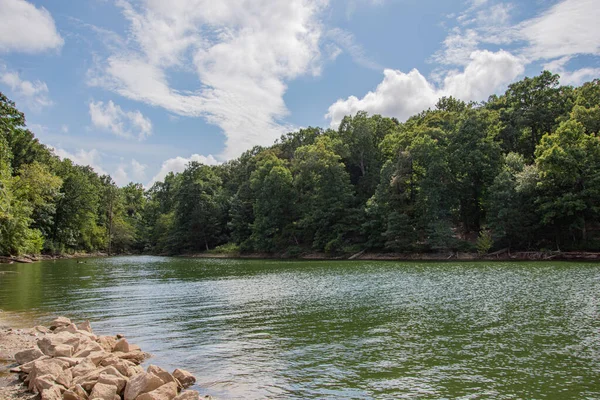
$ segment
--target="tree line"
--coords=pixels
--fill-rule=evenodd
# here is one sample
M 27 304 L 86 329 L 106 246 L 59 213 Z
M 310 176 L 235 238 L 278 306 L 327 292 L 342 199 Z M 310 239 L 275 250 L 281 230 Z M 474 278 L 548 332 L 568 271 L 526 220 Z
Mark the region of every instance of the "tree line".
M 0 93 L 0 254 L 55 253 L 80 251 L 139 252 L 174 254 L 212 250 L 275 253 L 292 257 L 307 252 L 348 253 L 362 250 L 396 252 L 487 251 L 503 248 L 518 250 L 600 250 L 600 79 L 576 87 L 559 85 L 559 75 L 544 71 L 538 76 L 511 84 L 505 93 L 481 103 L 466 103 L 451 97 L 442 97 L 434 107 L 403 121 L 362 112 L 344 118 L 338 129 L 307 128 L 286 134 L 269 147 L 255 147 L 238 158 L 213 167 L 191 161 L 183 172 L 169 175 L 146 190 L 138 183 L 119 188 L 109 176 L 100 176 L 89 167 L 76 165 L 67 159 L 60 160 L 26 128 L 24 117 L 10 100 Z

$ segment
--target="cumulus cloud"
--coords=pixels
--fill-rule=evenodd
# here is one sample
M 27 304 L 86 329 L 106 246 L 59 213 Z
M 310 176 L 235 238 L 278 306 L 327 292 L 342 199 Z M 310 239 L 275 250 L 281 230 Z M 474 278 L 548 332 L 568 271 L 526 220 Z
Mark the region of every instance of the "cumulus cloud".
M 89 166 L 93 168 L 95 172 L 101 175 L 105 175 L 109 174 L 100 166 L 101 156 L 99 152 L 95 149 L 87 151 L 81 149 L 74 153 L 69 152 L 61 148 L 52 148 L 55 154 L 62 159 L 68 158 L 75 164 L 85 166 Z
M 164 179 L 169 172 L 179 173 L 184 171 L 186 166 L 189 162 L 194 161 L 207 165 L 216 165 L 219 163 L 216 158 L 212 155 L 205 156 L 197 154 L 193 154 L 188 158 L 180 157 L 180 156 L 173 158 L 164 161 L 159 172 L 153 177 L 148 186 L 152 186 L 156 182 L 164 180 Z
M 141 181 L 145 179 L 146 177 L 146 173 L 147 165 L 141 163 L 134 159 L 132 159 L 131 164 L 131 169 L 133 178 L 137 181 Z
M 93 101 L 89 103 L 89 113 L 91 118 L 92 124 L 96 127 L 109 131 L 120 137 L 129 138 L 136 137 L 141 141 L 152 133 L 152 122 L 142 114 L 139 110 L 131 111 L 124 111 L 117 105 L 110 101 L 106 104 L 101 101 L 95 102 Z
M 321 28 L 317 16 L 327 0 L 242 0 L 227 0 L 216 2 L 209 0 L 191 0 L 172 2 L 149 0 L 137 5 L 121 0 L 119 4 L 130 23 L 129 38 L 130 47 L 115 52 L 89 72 L 89 84 L 106 88 L 126 97 L 164 108 L 173 114 L 201 117 L 221 128 L 226 136 L 225 149 L 219 157 L 228 159 L 236 156 L 253 145 L 270 143 L 290 128 L 280 121 L 289 113 L 283 99 L 287 81 L 303 74 L 319 74 Z M 168 74 L 174 69 L 189 71 L 190 66 L 198 77 L 198 87 L 193 91 L 177 90 L 169 85 Z
M 430 82 L 415 68 L 407 74 L 397 70 L 385 69 L 384 78 L 374 91 L 368 93 L 361 99 L 354 96 L 339 100 L 329 107 L 326 118 L 330 119 L 330 126 L 336 129 L 345 115 L 352 115 L 361 110 L 376 114 L 397 118 L 403 121 L 415 114 L 433 106 L 441 96 L 453 96 L 465 101 L 478 101 L 486 99 L 489 94 L 498 91 L 506 86 L 524 71 L 524 65 L 520 59 L 506 51 L 493 52 L 485 51 L 476 51 L 471 54 L 469 63 L 462 72 L 456 71 L 450 71 L 443 80 L 443 84 L 440 88 Z
M 4 67 L 0 66 L 0 82 L 9 87 L 15 98 L 22 101 L 27 104 L 27 106 L 36 111 L 53 104 L 52 103 L 48 96 L 49 91 L 46 83 L 39 80 L 33 81 L 24 80 L 20 77 L 19 73 L 8 71 Z
M 36 53 L 52 49 L 57 49 L 61 48 L 64 42 L 62 38 L 56 29 L 55 23 L 50 13 L 43 7 L 36 8 L 34 5 L 24 0 L 0 0 L 0 13 L 3 17 L 0 26 L 0 52 L 13 52 Z
M 578 54 L 585 54 L 600 55 L 600 8 L 597 0 L 563 0 L 553 6 L 539 17 L 523 22 L 519 26 L 521 37 L 529 42 L 529 46 L 525 50 L 525 54 L 533 60 L 540 59 L 549 59 Z

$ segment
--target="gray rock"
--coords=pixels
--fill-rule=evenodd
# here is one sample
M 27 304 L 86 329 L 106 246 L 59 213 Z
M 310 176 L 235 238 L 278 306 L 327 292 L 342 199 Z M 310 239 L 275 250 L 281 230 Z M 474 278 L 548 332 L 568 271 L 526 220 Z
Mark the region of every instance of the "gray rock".
M 25 364 L 34 360 L 38 359 L 44 355 L 40 350 L 36 348 L 31 348 L 33 349 L 24 350 L 19 352 L 14 355 L 15 359 L 18 364 Z

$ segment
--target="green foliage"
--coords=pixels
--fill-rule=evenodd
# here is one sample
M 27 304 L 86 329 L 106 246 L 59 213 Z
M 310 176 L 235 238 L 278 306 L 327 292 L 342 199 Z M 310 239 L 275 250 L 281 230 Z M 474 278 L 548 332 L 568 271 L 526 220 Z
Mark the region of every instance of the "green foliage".
M 476 246 L 478 254 L 483 255 L 487 254 L 492 247 L 494 243 L 491 232 L 489 230 L 483 229 L 479 234 L 478 238 L 476 242 Z
M 422 112 L 401 123 L 395 119 L 360 112 L 344 118 L 337 130 L 310 127 L 286 134 L 270 147 L 255 147 L 235 159 L 214 167 L 191 162 L 182 173 L 171 173 L 148 189 L 137 183 L 118 188 L 109 176 L 99 176 L 89 167 L 74 165 L 69 159 L 61 160 L 36 139 L 12 101 L 0 94 L 0 254 L 47 252 L 103 251 L 121 253 L 144 251 L 165 254 L 213 250 L 219 252 L 270 252 L 292 257 L 315 250 L 336 254 L 366 250 L 402 252 L 427 251 L 489 251 L 492 246 L 526 249 L 552 248 L 600 251 L 600 79 L 575 88 L 559 85 L 558 76 L 545 71 L 538 76 L 512 83 L 504 94 L 491 96 L 485 104 L 466 103 L 451 97 L 441 98 L 434 108 Z

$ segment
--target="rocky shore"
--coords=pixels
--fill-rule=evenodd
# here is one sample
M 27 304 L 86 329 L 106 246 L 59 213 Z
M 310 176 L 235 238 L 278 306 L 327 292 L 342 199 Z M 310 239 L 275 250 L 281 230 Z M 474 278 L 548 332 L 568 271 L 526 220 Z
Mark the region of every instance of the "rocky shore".
M 171 373 L 155 365 L 151 365 L 145 370 L 140 364 L 150 356 L 141 350 L 138 346 L 131 344 L 122 335 L 110 336 L 99 336 L 94 334 L 88 321 L 76 325 L 64 317 L 58 317 L 48 327 L 39 326 L 29 329 L 4 328 L 0 330 L 0 361 L 4 364 L 0 374 L 0 399 L 81 400 L 197 400 L 201 398 L 197 391 L 185 389 L 194 384 L 196 380 L 194 376 L 185 370 L 177 369 Z

